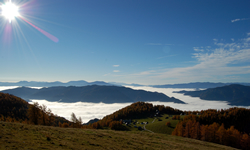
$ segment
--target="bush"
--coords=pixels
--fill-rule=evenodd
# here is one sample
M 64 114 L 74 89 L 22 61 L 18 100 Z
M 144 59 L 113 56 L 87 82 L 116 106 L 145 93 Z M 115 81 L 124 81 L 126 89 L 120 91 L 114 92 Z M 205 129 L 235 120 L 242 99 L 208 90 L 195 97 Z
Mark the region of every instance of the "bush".
M 166 123 L 166 126 L 170 127 L 171 126 L 171 122 L 170 121 Z

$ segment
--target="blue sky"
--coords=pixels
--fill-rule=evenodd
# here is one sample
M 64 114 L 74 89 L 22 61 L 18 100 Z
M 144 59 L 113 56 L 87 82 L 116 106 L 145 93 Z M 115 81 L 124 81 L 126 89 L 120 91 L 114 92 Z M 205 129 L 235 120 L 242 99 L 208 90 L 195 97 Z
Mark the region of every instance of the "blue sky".
M 120 0 L 41 0 L 11 0 L 19 6 L 19 14 L 26 20 L 43 30 L 58 38 L 60 42 L 55 42 L 50 39 L 19 17 L 10 24 L 2 15 L 0 19 L 0 82 L 25 80 L 30 81 L 60 81 L 64 82 L 75 80 L 118 82 L 146 84 L 165 84 L 195 82 L 250 82 L 250 0 L 244 0 L 240 1 L 224 0 Z M 0 4 L 3 5 L 6 1 L 1 0 Z

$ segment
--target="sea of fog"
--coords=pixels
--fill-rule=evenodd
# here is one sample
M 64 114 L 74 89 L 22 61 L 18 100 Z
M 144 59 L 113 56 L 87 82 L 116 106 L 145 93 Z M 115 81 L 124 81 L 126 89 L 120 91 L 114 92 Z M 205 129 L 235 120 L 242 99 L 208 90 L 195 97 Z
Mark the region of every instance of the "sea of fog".
M 112 113 L 118 110 L 131 104 L 133 103 L 115 103 L 111 104 L 99 103 L 94 103 L 80 102 L 72 103 L 54 102 L 50 102 L 46 100 L 37 100 L 33 99 L 30 103 L 37 102 L 41 105 L 41 104 L 45 104 L 47 107 L 51 109 L 53 113 L 66 118 L 66 119 L 70 119 L 70 116 L 73 111 L 77 117 L 81 117 L 84 123 L 88 122 L 91 119 L 97 118 L 100 119 L 107 115 Z M 179 91 L 183 90 L 192 91 L 196 89 L 191 89 L 169 88 L 159 88 L 147 87 L 143 87 L 125 86 L 127 87 L 138 90 L 138 89 L 143 90 L 154 92 L 158 92 L 163 93 L 170 97 L 174 97 L 183 101 L 188 104 L 179 104 L 171 102 L 158 102 L 160 101 L 152 102 L 148 102 L 157 105 L 163 105 L 168 106 L 182 110 L 191 110 L 191 111 L 195 110 L 218 109 L 226 109 L 232 107 L 236 107 L 234 106 L 230 106 L 227 102 L 221 101 L 211 101 L 201 100 L 200 98 L 194 97 L 186 96 L 180 93 L 173 93 L 173 91 Z M 15 88 L 18 86 L 0 86 L 0 91 L 2 90 Z M 31 87 L 34 88 L 40 88 L 38 87 Z M 246 108 L 250 108 L 250 107 L 244 107 Z

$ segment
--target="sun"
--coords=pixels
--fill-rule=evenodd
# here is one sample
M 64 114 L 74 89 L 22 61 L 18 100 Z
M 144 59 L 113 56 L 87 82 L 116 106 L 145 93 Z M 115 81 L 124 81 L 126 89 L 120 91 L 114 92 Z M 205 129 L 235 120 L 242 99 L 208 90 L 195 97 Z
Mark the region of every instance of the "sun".
M 7 2 L 1 6 L 2 12 L 2 16 L 3 16 L 7 19 L 8 19 L 10 23 L 16 18 L 14 17 L 18 17 L 20 15 L 18 11 L 19 10 L 18 6 L 17 6 L 13 3 L 10 1 L 8 2 Z
M 32 16 L 26 15 L 25 16 L 25 12 L 28 12 L 27 8 L 32 8 L 29 5 L 32 0 L 21 0 L 14 0 L 18 2 L 18 5 L 10 0 L 3 0 L 5 1 L 4 3 L 0 2 L 0 35 L 1 35 L 1 31 L 4 31 L 4 36 L 9 37 L 12 31 L 12 29 L 19 35 L 17 36 L 21 35 L 26 39 L 19 25 L 20 22 L 25 23 L 26 23 L 34 28 L 43 34 L 51 40 L 57 43 L 58 41 L 59 43 L 59 39 L 51 34 L 43 30 L 32 23 L 30 19 L 27 19 Z M 1 24 L 2 22 L 1 20 L 2 18 L 9 21 L 9 24 L 8 24 L 4 22 L 4 24 Z M 20 9 L 21 15 L 19 12 Z M 2 39 L 6 39 L 8 38 L 4 38 Z M 18 21 L 17 19 L 18 17 Z

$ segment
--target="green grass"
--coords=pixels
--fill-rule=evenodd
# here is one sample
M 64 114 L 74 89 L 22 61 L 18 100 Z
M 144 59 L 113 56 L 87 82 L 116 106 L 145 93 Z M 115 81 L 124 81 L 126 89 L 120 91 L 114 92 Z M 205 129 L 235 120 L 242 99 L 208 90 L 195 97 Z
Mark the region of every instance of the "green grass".
M 163 121 L 158 121 L 158 119 L 156 119 L 154 123 L 149 123 L 151 124 L 146 125 L 146 129 L 150 130 L 156 133 L 170 134 L 171 136 L 171 134 L 179 121 L 180 120 L 172 120 L 172 117 L 169 117 L 169 115 L 167 114 L 165 114 L 161 117 L 157 117 Z M 166 124 L 169 120 L 171 124 L 171 126 L 170 127 L 166 126 Z M 168 117 L 170 118 L 167 119 L 164 118 Z
M 41 126 L 29 125 L 17 123 L 12 123 L 0 122 L 0 149 L 30 149 L 28 150 L 37 149 L 50 149 L 54 150 L 65 149 L 77 149 L 81 150 L 104 149 L 137 149 L 141 150 L 148 149 L 156 149 L 191 150 L 196 149 L 198 150 L 223 149 L 227 150 L 234 149 L 229 147 L 212 143 L 206 142 L 164 134 L 152 133 L 141 131 L 123 131 L 101 130 L 80 129 L 66 128 L 53 127 Z
M 171 134 L 179 121 L 180 120 L 172 120 L 172 116 L 171 118 L 168 114 L 165 114 L 160 117 L 148 118 L 136 119 L 132 120 L 135 121 L 135 120 L 140 123 L 138 124 L 136 122 L 135 126 L 134 124 L 132 124 L 128 126 L 129 130 L 134 131 L 138 131 L 138 128 L 134 128 L 134 126 L 140 127 L 144 128 L 144 124 L 140 124 L 142 122 L 147 122 L 149 123 L 145 126 L 146 128 L 147 129 L 156 133 L 160 133 L 167 134 L 171 135 Z M 169 120 L 171 122 L 171 126 L 170 127 L 166 126 L 166 124 Z M 167 117 L 170 117 L 168 118 L 169 119 L 164 119 Z M 155 120 L 152 124 L 152 122 L 155 118 Z M 180 117 L 183 118 L 183 116 Z M 158 120 L 160 119 L 161 121 Z

